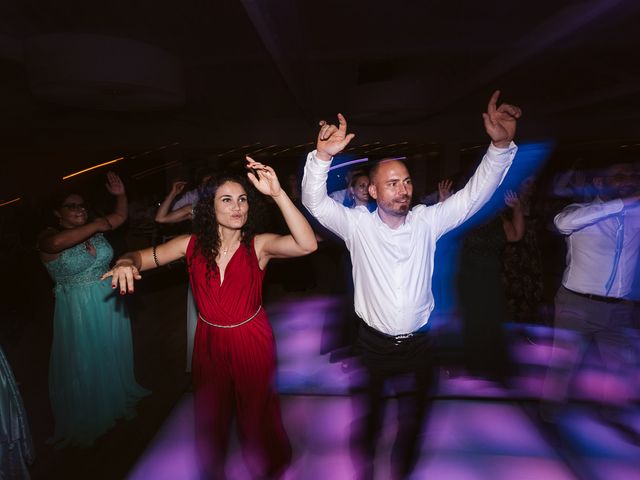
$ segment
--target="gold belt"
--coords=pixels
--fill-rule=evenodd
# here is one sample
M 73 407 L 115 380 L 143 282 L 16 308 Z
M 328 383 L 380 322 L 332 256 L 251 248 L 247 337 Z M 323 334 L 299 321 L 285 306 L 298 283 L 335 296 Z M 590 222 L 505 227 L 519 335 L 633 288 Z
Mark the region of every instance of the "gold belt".
M 205 323 L 211 326 L 221 328 L 235 328 L 243 325 L 249 322 L 255 318 L 258 314 L 262 307 L 262 305 L 260 305 L 256 311 L 252 316 L 245 320 L 237 324 L 229 325 L 221 325 L 212 323 L 208 321 L 199 313 L 198 314 L 199 318 Z

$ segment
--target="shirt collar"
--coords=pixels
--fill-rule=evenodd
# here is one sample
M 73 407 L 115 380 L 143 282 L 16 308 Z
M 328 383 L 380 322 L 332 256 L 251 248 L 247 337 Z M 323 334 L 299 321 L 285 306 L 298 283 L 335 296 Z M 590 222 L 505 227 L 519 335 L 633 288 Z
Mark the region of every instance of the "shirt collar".
M 381 218 L 378 212 L 378 207 L 370 214 L 374 216 L 375 222 L 379 228 L 385 228 L 390 231 L 394 232 L 398 232 L 403 230 L 409 227 L 412 221 L 413 214 L 413 210 L 410 210 L 405 218 L 405 222 L 395 229 L 393 229 L 386 224 Z

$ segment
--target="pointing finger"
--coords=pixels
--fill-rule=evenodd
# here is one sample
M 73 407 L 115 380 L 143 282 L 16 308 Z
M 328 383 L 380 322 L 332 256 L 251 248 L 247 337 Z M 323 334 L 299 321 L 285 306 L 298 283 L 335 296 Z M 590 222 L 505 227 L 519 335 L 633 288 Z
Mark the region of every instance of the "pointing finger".
M 340 132 L 345 133 L 346 133 L 347 127 L 347 122 L 345 117 L 340 113 L 337 114 L 337 115 L 339 122 L 339 128 Z
M 496 90 L 492 95 L 489 101 L 487 109 L 487 114 L 492 115 L 496 110 L 497 101 L 500 95 L 500 90 Z
M 486 129 L 494 128 L 495 126 L 494 122 L 492 121 L 491 116 L 487 113 L 483 113 L 482 115 L 484 123 Z

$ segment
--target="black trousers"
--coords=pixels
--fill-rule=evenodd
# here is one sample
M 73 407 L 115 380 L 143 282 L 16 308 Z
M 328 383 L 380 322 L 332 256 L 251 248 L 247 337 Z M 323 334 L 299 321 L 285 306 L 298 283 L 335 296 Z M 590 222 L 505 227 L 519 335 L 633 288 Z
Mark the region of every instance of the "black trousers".
M 364 382 L 360 381 L 353 394 L 354 414 L 355 421 L 352 433 L 351 448 L 355 466 L 361 479 L 373 478 L 373 468 L 377 440 L 381 433 L 385 410 L 388 398 L 385 394 L 385 385 L 391 383 L 396 387 L 398 406 L 398 433 L 392 451 L 391 463 L 392 478 L 405 478 L 412 472 L 418 460 L 423 428 L 428 418 L 431 404 L 431 395 L 436 383 L 433 365 L 432 339 L 429 333 L 418 333 L 406 338 L 392 337 L 379 332 L 360 321 L 354 349 L 364 371 L 358 372 L 365 375 Z

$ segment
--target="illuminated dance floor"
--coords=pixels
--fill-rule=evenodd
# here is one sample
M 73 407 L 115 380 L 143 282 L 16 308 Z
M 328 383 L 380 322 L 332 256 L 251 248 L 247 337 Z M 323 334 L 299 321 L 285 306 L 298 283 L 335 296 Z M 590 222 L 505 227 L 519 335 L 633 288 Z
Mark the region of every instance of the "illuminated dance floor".
M 455 480 L 499 480 L 640 479 L 640 447 L 628 442 L 616 431 L 600 422 L 586 403 L 580 402 L 567 407 L 559 422 L 552 428 L 537 420 L 535 399 L 539 391 L 543 375 L 532 369 L 526 376 L 514 379 L 515 388 L 510 392 L 487 381 L 452 375 L 442 367 L 439 390 L 424 435 L 421 458 L 412 478 Z M 348 446 L 352 418 L 352 402 L 347 393 L 355 366 L 329 362 L 329 355 L 320 353 L 328 325 L 339 315 L 340 304 L 329 296 L 278 303 L 267 309 L 275 329 L 279 357 L 278 384 L 282 397 L 283 418 L 294 450 L 293 463 L 285 479 L 336 480 L 353 478 L 354 472 Z M 193 436 L 192 394 L 185 394 L 129 475 L 130 480 L 197 479 Z M 388 479 L 390 451 L 395 434 L 395 402 L 392 393 L 377 454 L 376 479 Z M 250 478 L 243 464 L 237 438 L 233 437 L 230 457 L 227 463 L 228 478 L 236 480 Z M 514 355 L 545 359 L 545 346 L 524 341 L 514 346 Z M 640 412 L 629 416 L 628 423 L 640 430 Z

